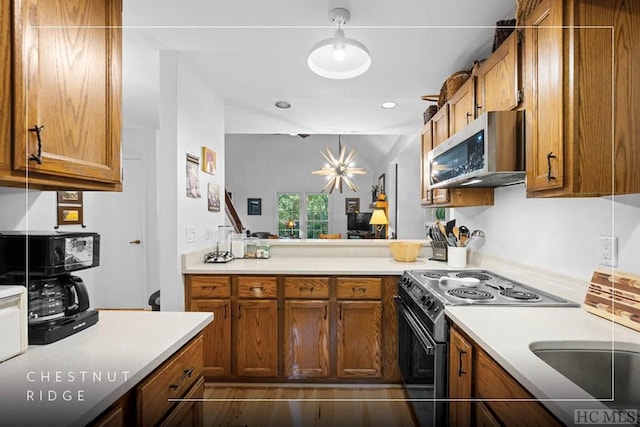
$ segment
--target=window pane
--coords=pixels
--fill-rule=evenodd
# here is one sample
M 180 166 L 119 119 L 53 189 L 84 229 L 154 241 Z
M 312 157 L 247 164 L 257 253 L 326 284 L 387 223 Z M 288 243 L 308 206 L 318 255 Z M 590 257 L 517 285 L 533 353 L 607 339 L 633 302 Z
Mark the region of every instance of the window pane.
M 307 207 L 306 211 L 307 225 L 307 238 L 318 238 L 319 234 L 328 234 L 328 195 L 319 193 L 308 193 L 306 199 Z
M 300 225 L 300 193 L 278 193 L 278 235 L 282 237 L 299 237 Z M 290 221 L 293 221 L 293 227 L 290 227 Z

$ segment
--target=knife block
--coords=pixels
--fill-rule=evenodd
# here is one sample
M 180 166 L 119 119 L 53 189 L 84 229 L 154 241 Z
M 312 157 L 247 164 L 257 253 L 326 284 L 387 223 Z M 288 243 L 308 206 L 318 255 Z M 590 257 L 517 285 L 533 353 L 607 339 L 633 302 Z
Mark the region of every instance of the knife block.
M 432 240 L 431 245 L 433 254 L 430 260 L 447 261 L 448 245 L 444 242 Z

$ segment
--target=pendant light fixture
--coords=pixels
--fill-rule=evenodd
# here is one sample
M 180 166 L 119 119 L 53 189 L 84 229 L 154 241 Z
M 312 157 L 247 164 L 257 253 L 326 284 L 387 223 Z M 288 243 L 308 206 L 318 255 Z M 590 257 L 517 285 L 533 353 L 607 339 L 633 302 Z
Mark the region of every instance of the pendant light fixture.
M 371 59 L 367 47 L 357 40 L 346 38 L 341 26 L 348 22 L 350 18 L 350 13 L 347 9 L 341 8 L 334 8 L 329 13 L 329 20 L 338 26 L 333 38 L 325 39 L 314 45 L 308 57 L 307 62 L 311 70 L 322 77 L 333 79 L 349 79 L 360 75 L 367 71 L 371 64 Z
M 357 191 L 355 184 L 351 181 L 351 177 L 355 174 L 363 175 L 367 173 L 364 168 L 352 166 L 352 162 L 357 156 L 356 148 L 352 148 L 348 155 L 345 156 L 347 148 L 342 146 L 339 134 L 338 143 L 338 157 L 335 156 L 327 146 L 326 150 L 327 154 L 321 152 L 322 156 L 329 162 L 321 169 L 310 172 L 315 175 L 326 176 L 328 180 L 321 193 L 328 191 L 330 195 L 334 189 L 338 189 L 342 194 L 343 182 L 353 191 Z

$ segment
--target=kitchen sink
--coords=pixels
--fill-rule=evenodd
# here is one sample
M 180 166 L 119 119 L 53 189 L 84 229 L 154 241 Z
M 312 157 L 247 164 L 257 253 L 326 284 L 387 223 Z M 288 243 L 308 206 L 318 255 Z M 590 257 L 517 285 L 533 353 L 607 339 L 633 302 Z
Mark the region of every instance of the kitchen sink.
M 609 342 L 537 342 L 530 346 L 531 351 L 538 357 L 557 371 L 596 399 L 601 400 L 603 404 L 613 409 L 640 409 L 640 348 L 621 348 Z

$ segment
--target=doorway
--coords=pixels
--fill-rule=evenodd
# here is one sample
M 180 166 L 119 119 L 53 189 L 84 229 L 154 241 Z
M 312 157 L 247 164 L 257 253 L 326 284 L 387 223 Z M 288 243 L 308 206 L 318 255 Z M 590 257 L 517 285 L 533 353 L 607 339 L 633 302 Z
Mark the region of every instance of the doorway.
M 145 245 L 146 237 L 145 219 L 146 215 L 145 202 L 145 174 L 144 159 L 140 157 L 123 157 L 123 191 L 118 193 L 104 193 L 96 194 L 96 208 L 100 212 L 101 234 L 100 271 L 96 273 L 93 305 L 97 308 L 125 309 L 141 309 L 148 308 L 147 299 L 149 292 L 147 288 L 146 249 Z

